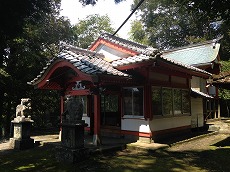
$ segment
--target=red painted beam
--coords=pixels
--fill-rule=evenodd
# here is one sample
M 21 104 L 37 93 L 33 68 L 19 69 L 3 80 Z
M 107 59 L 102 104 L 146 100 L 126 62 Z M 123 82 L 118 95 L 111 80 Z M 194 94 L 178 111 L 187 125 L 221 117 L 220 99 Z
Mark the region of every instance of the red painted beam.
M 89 89 L 85 89 L 83 90 L 77 90 L 67 91 L 66 90 L 65 95 L 69 95 L 73 96 L 77 95 L 78 96 L 89 95 L 90 94 L 90 90 Z
M 43 89 L 43 87 L 47 89 L 48 87 L 49 89 L 49 83 L 50 79 L 52 82 L 52 78 L 51 77 L 54 72 L 59 68 L 65 67 L 69 67 L 69 68 L 74 70 L 77 73 L 79 80 L 83 79 L 88 81 L 93 82 L 93 80 L 92 76 L 85 74 L 79 70 L 74 66 L 73 65 L 73 64 L 67 61 L 62 60 L 58 60 L 52 64 L 49 68 L 37 82 L 36 86 L 35 87 L 39 89 Z M 56 89 L 51 86 L 50 89 Z M 62 78 L 60 77 L 60 79 L 64 79 Z

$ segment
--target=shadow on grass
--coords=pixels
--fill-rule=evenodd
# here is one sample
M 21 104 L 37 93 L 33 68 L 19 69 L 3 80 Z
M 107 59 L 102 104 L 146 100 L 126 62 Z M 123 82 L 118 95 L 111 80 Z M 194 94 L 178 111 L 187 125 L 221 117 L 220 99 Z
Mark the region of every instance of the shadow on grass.
M 16 151 L 10 154 L 6 154 L 0 157 L 0 172 L 19 171 L 42 171 L 69 172 L 73 171 L 86 172 L 109 172 L 107 171 L 116 172 L 143 172 L 152 171 L 157 172 L 180 171 L 178 172 L 187 171 L 230 171 L 230 158 L 229 160 L 230 153 L 230 149 L 228 148 L 223 149 L 217 148 L 210 150 L 199 152 L 170 152 L 166 150 L 158 150 L 154 152 L 147 152 L 131 150 L 127 150 L 115 152 L 109 152 L 105 154 L 93 155 L 88 159 L 84 161 L 74 164 L 67 163 L 63 162 L 58 162 L 55 158 L 55 148 L 51 145 L 45 145 L 45 146 L 27 150 L 23 151 Z
M 165 138 L 160 138 L 153 141 L 156 141 L 157 143 L 168 144 L 174 144 L 174 143 L 182 141 L 193 138 L 194 137 L 201 136 L 207 134 L 212 133 L 212 132 L 205 130 L 194 130 L 194 131 L 184 134 L 185 133 L 174 135 L 166 135 Z
M 211 145 L 213 146 L 220 147 L 224 147 L 229 146 L 230 148 L 230 137 L 225 138 L 227 139 L 221 140 L 222 141 L 215 143 L 217 144 Z

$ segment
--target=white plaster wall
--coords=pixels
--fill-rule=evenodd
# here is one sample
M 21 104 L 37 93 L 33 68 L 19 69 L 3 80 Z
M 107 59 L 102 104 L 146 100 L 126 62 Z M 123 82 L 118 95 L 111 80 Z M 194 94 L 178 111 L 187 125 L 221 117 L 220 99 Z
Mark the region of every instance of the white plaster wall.
M 198 127 L 202 127 L 204 123 L 203 112 L 203 103 L 202 98 L 191 98 L 191 115 L 192 113 L 191 118 L 191 127 L 194 128 Z
M 206 82 L 206 80 L 202 78 L 200 78 L 200 91 L 206 93 L 207 93 Z
M 170 129 L 180 127 L 187 126 L 191 125 L 191 116 L 175 116 L 177 117 L 161 118 L 155 118 L 151 121 L 149 121 L 149 123 L 151 131 L 156 131 Z
M 191 82 L 191 87 L 197 90 L 197 91 L 201 91 L 202 92 L 207 93 L 206 84 L 206 80 L 202 78 L 193 76 Z
M 191 87 L 197 90 L 198 91 L 200 91 L 200 78 L 198 77 L 192 76 L 191 83 Z
M 84 116 L 83 115 L 82 120 L 85 120 L 85 123 L 89 125 L 86 127 L 90 127 L 90 117 L 86 116 Z
M 124 53 L 117 50 L 116 50 L 104 45 L 105 46 L 100 46 L 100 49 L 97 49 L 97 50 L 98 53 L 102 53 L 105 57 L 106 60 L 110 61 L 117 60 L 124 57 L 128 57 L 130 55 L 125 53 Z
M 149 121 L 144 120 L 146 119 L 141 118 L 137 119 L 139 118 L 123 118 L 121 121 L 121 130 L 134 131 L 139 132 L 150 133 L 151 131 L 149 125 Z

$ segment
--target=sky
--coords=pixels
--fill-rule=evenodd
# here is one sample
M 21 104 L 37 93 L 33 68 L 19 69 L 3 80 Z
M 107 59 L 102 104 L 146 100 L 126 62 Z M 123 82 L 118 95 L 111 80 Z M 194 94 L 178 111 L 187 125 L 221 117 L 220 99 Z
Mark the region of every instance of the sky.
M 61 11 L 60 15 L 69 18 L 72 25 L 76 24 L 78 21 L 84 19 L 87 15 L 96 14 L 105 15 L 107 14 L 111 20 L 112 26 L 115 30 L 119 27 L 128 16 L 131 12 L 132 11 L 130 11 L 133 0 L 128 0 L 121 2 L 117 4 L 114 3 L 114 0 L 98 0 L 97 4 L 94 6 L 89 5 L 85 7 L 82 7 L 82 4 L 77 1 L 79 0 L 62 0 L 61 5 Z M 133 15 L 128 21 L 121 29 L 118 33 L 119 36 L 126 39 L 128 38 L 128 34 L 130 27 L 130 22 L 135 19 L 135 15 L 133 13 Z

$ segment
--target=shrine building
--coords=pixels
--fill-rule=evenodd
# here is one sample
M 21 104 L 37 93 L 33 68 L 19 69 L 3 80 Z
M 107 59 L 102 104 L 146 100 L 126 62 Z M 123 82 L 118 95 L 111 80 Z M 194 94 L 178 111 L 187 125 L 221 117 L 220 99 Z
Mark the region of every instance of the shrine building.
M 84 111 L 83 118 L 88 125 L 85 130 L 93 135 L 93 141 L 95 145 L 100 144 L 100 140 L 101 136 L 122 137 L 145 140 L 151 142 L 152 140 L 156 141 L 162 138 L 179 134 L 190 132 L 192 127 L 192 112 L 196 113 L 191 106 L 198 106 L 191 101 L 201 102 L 192 100 L 196 98 L 207 99 L 215 99 L 215 96 L 201 90 L 192 88 L 192 79 L 203 81 L 206 87 L 206 80 L 212 76 L 211 72 L 197 66 L 183 62 L 184 58 L 180 56 L 181 59 L 178 60 L 172 56 L 172 52 L 160 52 L 157 48 L 150 47 L 130 41 L 105 33 L 89 46 L 89 49 L 83 49 L 62 43 L 60 51 L 58 55 L 48 62 L 39 75 L 29 83 L 37 89 L 43 89 L 56 90 L 60 91 L 61 110 L 60 115 L 64 110 L 64 102 L 67 96 L 73 96 L 82 101 L 84 105 Z M 202 114 L 200 123 L 199 127 L 204 125 L 204 116 Z M 199 113 L 202 113 L 202 109 Z

